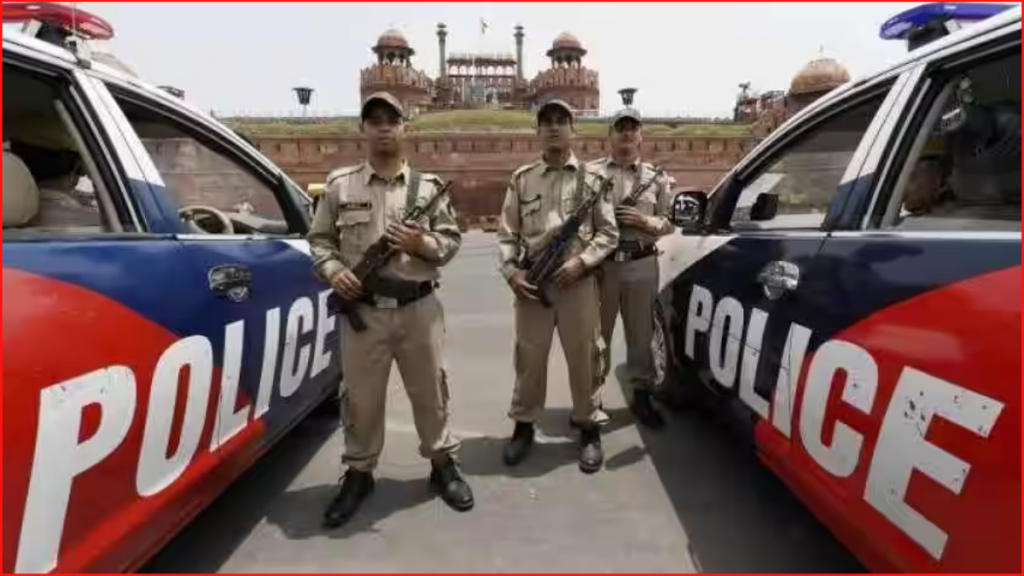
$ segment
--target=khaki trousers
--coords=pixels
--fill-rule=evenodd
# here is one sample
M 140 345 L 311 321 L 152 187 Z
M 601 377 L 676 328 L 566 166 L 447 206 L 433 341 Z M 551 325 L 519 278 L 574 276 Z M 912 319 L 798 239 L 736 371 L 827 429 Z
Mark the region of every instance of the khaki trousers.
M 551 347 L 556 327 L 567 364 L 573 405 L 571 420 L 578 424 L 600 423 L 598 388 L 602 357 L 600 337 L 597 279 L 591 275 L 583 278 L 563 291 L 556 289 L 551 290 L 552 308 L 546 308 L 539 302 L 515 299 L 515 321 L 516 339 L 514 353 L 516 381 L 509 417 L 518 422 L 535 423 L 546 405 L 548 367 Z
M 360 333 L 352 329 L 347 319 L 341 318 L 341 356 L 347 390 L 342 403 L 342 416 L 345 432 L 345 449 L 342 462 L 359 471 L 371 471 L 376 468 L 384 445 L 387 389 L 392 363 L 396 362 L 413 409 L 414 422 L 420 441 L 419 453 L 425 458 L 436 459 L 456 451 L 460 445 L 449 429 L 449 408 L 450 394 L 443 366 L 444 321 L 442 305 L 434 293 L 403 307 L 390 309 L 383 309 L 360 305 L 359 310 L 368 328 Z
M 635 389 L 650 389 L 656 377 L 652 347 L 654 324 L 654 308 L 659 282 L 658 260 L 655 255 L 636 260 L 624 262 L 605 261 L 602 266 L 600 289 L 601 330 L 605 346 L 604 353 L 604 371 L 600 380 L 603 385 L 611 368 L 610 350 L 617 317 L 621 311 L 627 350 L 627 374 L 630 385 Z

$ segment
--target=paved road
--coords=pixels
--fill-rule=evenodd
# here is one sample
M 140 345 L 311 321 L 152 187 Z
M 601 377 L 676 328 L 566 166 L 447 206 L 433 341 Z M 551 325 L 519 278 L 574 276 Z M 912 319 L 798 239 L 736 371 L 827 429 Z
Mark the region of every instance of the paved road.
M 454 400 L 454 425 L 464 440 L 463 467 L 475 490 L 478 506 L 470 513 L 458 514 L 426 493 L 427 464 L 418 458 L 410 408 L 395 369 L 390 384 L 388 433 L 376 493 L 350 525 L 329 533 L 320 528 L 321 512 L 335 490 L 343 437 L 329 414 L 308 419 L 158 555 L 144 570 L 160 572 L 686 572 L 857 572 L 863 569 L 787 491 L 715 423 L 691 416 L 670 416 L 670 427 L 658 434 L 637 429 L 614 380 L 607 388 L 605 403 L 614 420 L 605 436 L 606 470 L 590 477 L 578 471 L 574 437 L 568 426 L 569 395 L 563 356 L 555 345 L 549 383 L 549 413 L 540 425 L 540 444 L 521 467 L 510 471 L 501 464 L 500 451 L 512 428 L 505 416 L 512 388 L 512 332 L 510 295 L 495 271 L 493 235 L 469 234 L 463 252 L 448 270 L 442 297 L 446 305 L 449 368 Z M 625 358 L 619 329 L 613 359 L 617 365 Z

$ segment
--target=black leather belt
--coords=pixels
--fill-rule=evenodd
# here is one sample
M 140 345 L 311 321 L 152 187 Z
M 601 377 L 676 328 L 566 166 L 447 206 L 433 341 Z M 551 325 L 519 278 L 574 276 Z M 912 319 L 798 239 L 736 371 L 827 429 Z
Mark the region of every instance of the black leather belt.
M 439 285 L 436 281 L 426 281 L 417 283 L 404 283 L 400 285 L 401 289 L 390 290 L 389 282 L 385 283 L 384 289 L 379 289 L 374 291 L 370 299 L 370 304 L 375 307 L 380 308 L 392 308 L 403 307 L 413 303 L 433 293 Z
M 615 262 L 625 262 L 637 260 L 648 257 L 653 256 L 657 254 L 657 247 L 652 244 L 646 245 L 630 244 L 620 245 L 613 253 L 610 259 Z

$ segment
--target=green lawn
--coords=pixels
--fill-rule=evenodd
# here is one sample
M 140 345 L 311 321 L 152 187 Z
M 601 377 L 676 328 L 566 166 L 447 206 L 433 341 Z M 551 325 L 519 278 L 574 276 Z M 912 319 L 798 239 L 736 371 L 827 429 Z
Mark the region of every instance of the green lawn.
M 530 112 L 522 111 L 468 110 L 426 113 L 412 120 L 409 126 L 410 132 L 426 133 L 447 132 L 504 132 L 529 133 L 533 131 L 534 117 Z M 354 120 L 342 119 L 319 122 L 246 122 L 243 118 L 225 121 L 232 128 L 250 137 L 275 136 L 337 135 L 358 132 L 358 126 Z M 709 137 L 750 137 L 752 127 L 747 124 L 688 123 L 682 118 L 679 123 L 667 124 L 647 124 L 644 131 L 651 135 Z M 601 136 L 607 133 L 606 122 L 584 120 L 577 123 L 577 132 L 584 136 Z

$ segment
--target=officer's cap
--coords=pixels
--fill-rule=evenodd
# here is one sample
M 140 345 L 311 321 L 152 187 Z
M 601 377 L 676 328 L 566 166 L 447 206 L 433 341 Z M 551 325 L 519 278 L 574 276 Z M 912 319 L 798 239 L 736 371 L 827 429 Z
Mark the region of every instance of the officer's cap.
M 374 104 L 383 104 L 391 108 L 398 116 L 404 120 L 406 119 L 406 113 L 400 101 L 391 94 L 387 92 L 377 92 L 368 96 L 363 102 L 361 109 L 361 120 L 365 120 L 368 112 Z
M 554 99 L 548 100 L 541 104 L 537 111 L 536 115 L 538 119 L 547 111 L 553 108 L 561 109 L 568 115 L 571 120 L 575 120 L 575 112 L 569 103 L 561 99 L 556 98 Z
M 634 121 L 639 124 L 642 124 L 642 117 L 639 110 L 629 107 L 617 111 L 613 117 L 611 124 L 614 128 L 621 121 L 629 119 Z

